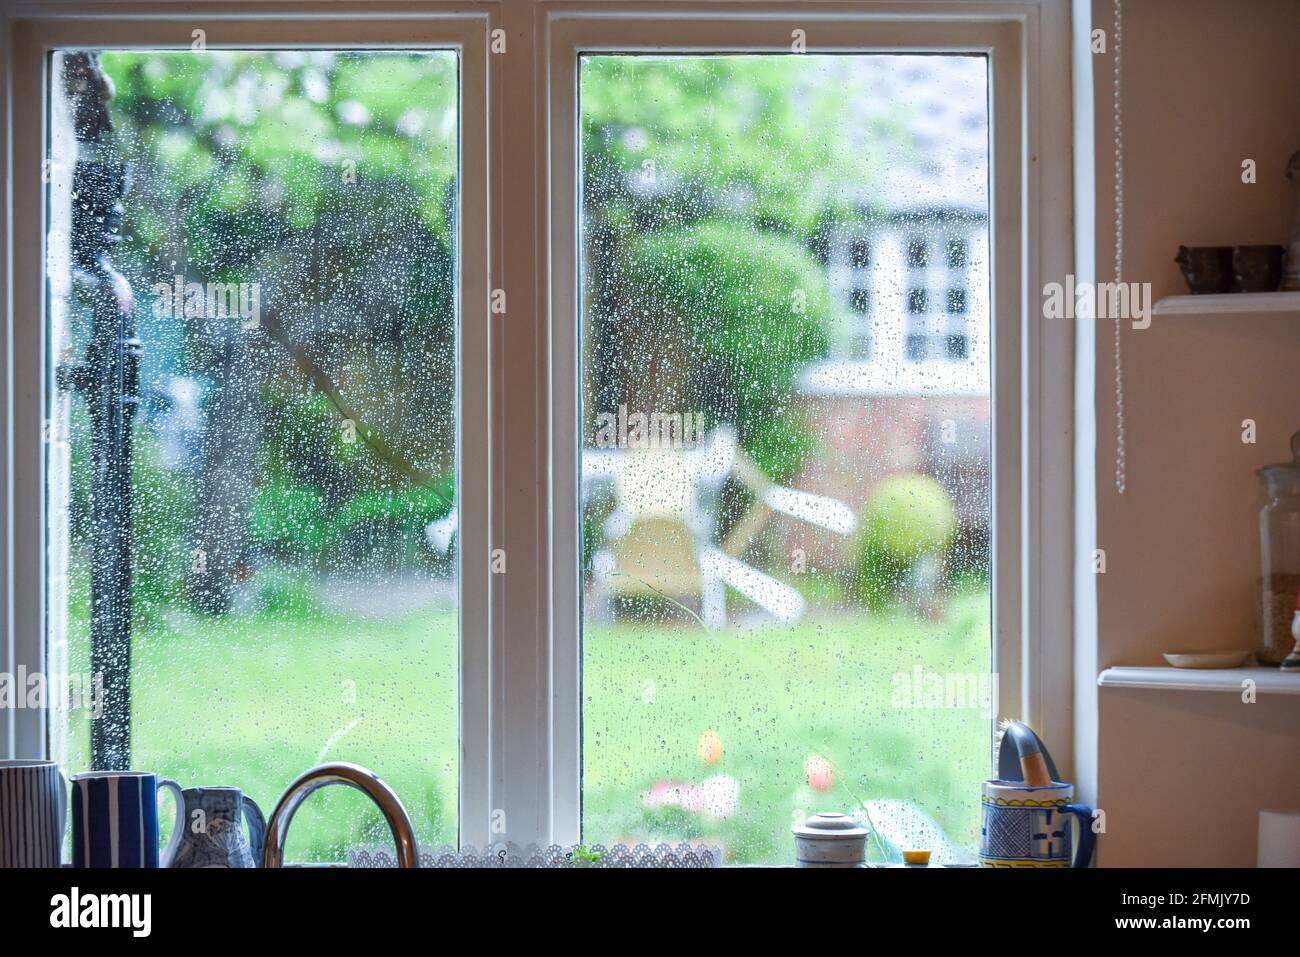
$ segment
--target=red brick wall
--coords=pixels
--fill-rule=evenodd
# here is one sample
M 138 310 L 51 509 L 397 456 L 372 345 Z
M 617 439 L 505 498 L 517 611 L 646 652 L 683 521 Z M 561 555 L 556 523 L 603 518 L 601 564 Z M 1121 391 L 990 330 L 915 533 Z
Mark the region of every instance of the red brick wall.
M 859 396 L 807 396 L 800 399 L 810 430 L 818 440 L 818 448 L 791 483 L 795 488 L 838 498 L 860 513 L 879 480 L 897 473 L 923 472 L 938 477 L 955 497 L 960 524 L 976 534 L 988 534 L 988 431 L 990 427 L 990 401 L 979 397 Z M 788 561 L 797 547 L 805 551 L 810 568 L 843 569 L 850 562 L 856 544 L 843 537 L 781 515 L 773 520 L 773 532 Z M 951 421 L 951 448 L 940 440 L 943 421 Z

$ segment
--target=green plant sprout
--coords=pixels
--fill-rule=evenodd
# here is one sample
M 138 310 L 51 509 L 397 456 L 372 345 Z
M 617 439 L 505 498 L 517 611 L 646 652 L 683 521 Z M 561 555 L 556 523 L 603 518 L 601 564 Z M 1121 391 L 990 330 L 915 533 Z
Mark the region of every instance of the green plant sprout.
M 602 856 L 602 852 L 591 850 L 584 845 L 580 844 L 574 848 L 570 855 L 570 860 L 579 866 L 589 866 L 599 861 Z

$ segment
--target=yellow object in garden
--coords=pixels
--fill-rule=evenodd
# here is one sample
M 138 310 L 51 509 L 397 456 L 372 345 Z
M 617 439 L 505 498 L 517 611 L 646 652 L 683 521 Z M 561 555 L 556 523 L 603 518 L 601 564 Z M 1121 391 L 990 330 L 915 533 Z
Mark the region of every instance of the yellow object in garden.
M 702 763 L 709 766 L 716 765 L 723 755 L 723 744 L 720 736 L 715 730 L 706 730 L 699 738 L 697 750 L 697 756 Z

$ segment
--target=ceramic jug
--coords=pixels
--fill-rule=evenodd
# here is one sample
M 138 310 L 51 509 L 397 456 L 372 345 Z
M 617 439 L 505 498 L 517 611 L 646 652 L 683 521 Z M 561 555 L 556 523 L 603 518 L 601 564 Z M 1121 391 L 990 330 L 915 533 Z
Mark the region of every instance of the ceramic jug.
M 1043 786 L 1026 785 L 1024 781 L 990 780 L 983 784 L 980 862 L 983 867 L 1036 868 L 1087 868 L 1092 860 L 1095 836 L 1092 828 L 1093 812 L 1089 806 L 1072 803 L 1073 783 L 1056 782 Z M 1071 821 L 1076 822 L 1079 836 L 1077 849 L 1072 853 Z
M 235 787 L 195 787 L 182 789 L 175 781 L 163 779 L 158 786 L 170 790 L 176 800 L 177 816 L 173 832 L 162 857 L 162 866 L 174 868 L 249 868 L 257 866 L 261 858 L 265 835 L 265 820 L 257 804 Z M 247 819 L 250 837 L 245 839 L 241 819 Z

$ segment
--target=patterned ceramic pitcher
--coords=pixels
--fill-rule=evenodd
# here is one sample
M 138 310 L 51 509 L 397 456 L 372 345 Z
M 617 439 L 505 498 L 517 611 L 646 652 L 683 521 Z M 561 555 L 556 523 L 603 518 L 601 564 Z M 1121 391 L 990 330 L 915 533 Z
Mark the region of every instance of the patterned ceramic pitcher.
M 259 866 L 265 837 L 265 820 L 258 805 L 235 787 L 196 787 L 183 789 L 174 781 L 165 778 L 158 785 L 172 792 L 177 804 L 176 825 L 162 857 L 162 866 L 174 868 L 250 868 Z M 250 839 L 245 838 L 241 819 L 247 819 Z
M 1092 828 L 1093 810 L 1086 806 L 1072 803 L 1073 784 L 1057 782 L 1039 787 L 1027 785 L 1022 781 L 988 780 L 983 784 L 980 864 L 987 867 L 1038 868 L 1088 867 L 1091 860 L 1095 836 Z M 1079 837 L 1077 852 L 1072 855 L 1072 819 L 1078 822 Z

